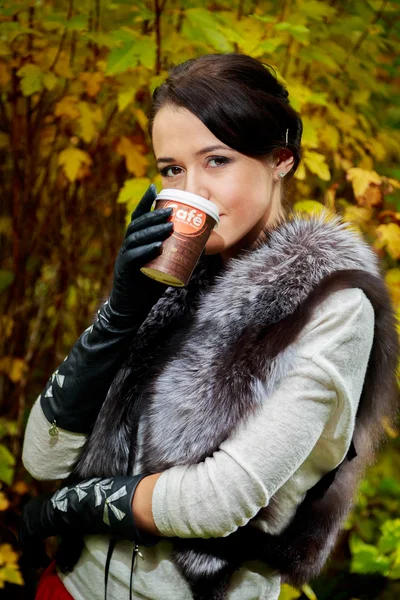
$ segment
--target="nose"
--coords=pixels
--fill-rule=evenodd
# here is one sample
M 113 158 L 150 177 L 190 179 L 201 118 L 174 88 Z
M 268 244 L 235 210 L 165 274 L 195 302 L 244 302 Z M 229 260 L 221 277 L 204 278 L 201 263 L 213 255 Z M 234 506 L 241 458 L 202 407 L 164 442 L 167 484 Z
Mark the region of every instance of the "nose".
M 204 174 L 188 169 L 186 173 L 185 183 L 184 188 L 185 191 L 198 195 L 206 199 L 211 200 L 211 191 L 205 181 Z

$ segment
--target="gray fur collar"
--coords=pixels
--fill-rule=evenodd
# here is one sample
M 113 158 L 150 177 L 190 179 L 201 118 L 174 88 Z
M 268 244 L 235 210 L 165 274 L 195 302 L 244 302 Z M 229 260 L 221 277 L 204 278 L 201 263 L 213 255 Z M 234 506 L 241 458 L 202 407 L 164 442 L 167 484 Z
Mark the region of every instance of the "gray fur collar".
M 350 508 L 359 473 L 371 458 L 382 435 L 379 421 L 381 415 L 393 412 L 397 342 L 391 305 L 379 269 L 377 258 L 372 249 L 337 217 L 329 219 L 325 213 L 307 220 L 294 216 L 271 232 L 253 249 L 244 251 L 223 268 L 217 257 L 202 256 L 186 289 L 169 288 L 151 312 L 132 344 L 127 360 L 114 381 L 74 475 L 75 479 L 130 473 L 135 459 L 135 441 L 139 418 L 144 426 L 144 463 L 146 472 L 158 472 L 176 464 L 197 463 L 212 453 L 261 402 L 267 402 L 277 383 L 296 362 L 295 342 L 318 302 L 338 288 L 361 287 L 374 305 L 377 326 L 373 350 L 374 365 L 368 370 L 355 435 L 358 458 L 347 462 L 308 493 L 289 527 L 274 537 L 244 526 L 232 536 L 215 540 L 176 540 L 174 559 L 192 586 L 194 597 L 220 600 L 224 598 L 231 573 L 249 558 L 263 558 L 294 583 L 303 583 L 321 570 L 333 546 L 342 522 Z M 273 501 L 264 510 L 265 518 L 275 519 L 279 506 Z M 385 381 L 380 386 L 381 399 L 377 402 L 378 373 Z M 258 548 L 253 557 L 242 549 Z
M 169 341 L 168 358 L 159 374 L 150 384 L 146 416 L 144 457 L 147 469 L 161 471 L 173 465 L 199 462 L 219 446 L 239 422 L 271 394 L 277 383 L 293 366 L 295 352 L 289 347 L 275 358 L 259 352 L 259 347 L 254 338 L 261 328 L 277 323 L 294 312 L 323 278 L 340 269 L 366 269 L 377 275 L 378 269 L 375 254 L 356 234 L 345 229 L 338 221 L 326 223 L 321 218 L 311 222 L 297 220 L 290 222 L 271 234 L 269 242 L 258 249 L 231 260 L 226 269 L 216 277 L 214 286 L 203 294 L 186 336 L 179 332 Z

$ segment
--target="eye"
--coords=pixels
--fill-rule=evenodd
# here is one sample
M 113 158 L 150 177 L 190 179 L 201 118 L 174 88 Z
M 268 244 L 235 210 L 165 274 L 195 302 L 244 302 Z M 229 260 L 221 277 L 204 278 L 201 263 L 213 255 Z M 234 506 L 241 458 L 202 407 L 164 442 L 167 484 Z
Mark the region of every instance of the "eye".
M 207 165 L 208 164 L 212 161 L 216 161 L 220 163 L 220 164 L 216 166 L 221 166 L 225 164 L 231 162 L 229 161 L 231 160 L 226 157 L 219 156 L 215 156 L 213 157 L 209 157 L 208 161 Z
M 167 177 L 165 178 L 172 177 L 176 174 L 172 175 L 169 175 L 168 172 L 171 169 L 180 169 L 180 167 L 174 166 L 169 166 L 160 170 L 160 173 L 162 177 Z

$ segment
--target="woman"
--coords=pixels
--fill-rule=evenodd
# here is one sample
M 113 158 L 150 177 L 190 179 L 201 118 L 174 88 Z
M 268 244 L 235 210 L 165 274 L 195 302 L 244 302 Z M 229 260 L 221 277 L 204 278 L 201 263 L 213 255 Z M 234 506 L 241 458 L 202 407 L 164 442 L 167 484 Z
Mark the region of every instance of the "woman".
M 55 581 L 67 599 L 103 598 L 105 589 L 110 598 L 149 598 L 182 600 L 192 598 L 241 600 L 278 598 L 282 579 L 300 584 L 319 573 L 327 559 L 351 505 L 357 483 L 383 436 L 379 419 L 394 412 L 397 341 L 392 310 L 373 250 L 338 218 L 302 220 L 285 209 L 286 181 L 295 173 L 300 160 L 301 120 L 289 104 L 287 91 L 263 64 L 249 56 L 234 53 L 193 58 L 171 70 L 168 80 L 155 91 L 148 127 L 164 186 L 190 191 L 217 204 L 222 222 L 211 235 L 187 288 L 169 288 L 142 275 L 139 268 L 157 254 L 172 229 L 169 210 L 150 210 L 156 194 L 152 185 L 135 210 L 115 264 L 113 290 L 92 326 L 87 329 L 51 378 L 32 410 L 26 430 L 23 462 L 36 479 L 70 479 L 54 496 L 34 498 L 22 513 L 21 542 L 26 552 L 38 556 L 41 538 L 62 533 L 56 576 L 54 564 L 41 583 L 38 598 L 54 598 Z

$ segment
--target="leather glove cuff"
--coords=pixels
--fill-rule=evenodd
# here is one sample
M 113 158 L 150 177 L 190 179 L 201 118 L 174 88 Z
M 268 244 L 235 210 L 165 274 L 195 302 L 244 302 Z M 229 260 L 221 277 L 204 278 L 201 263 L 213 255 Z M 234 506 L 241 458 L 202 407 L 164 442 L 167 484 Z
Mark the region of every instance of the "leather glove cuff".
M 22 549 L 30 548 L 32 540 L 40 540 L 52 536 L 78 531 L 82 534 L 106 534 L 129 540 L 139 545 L 152 546 L 159 542 L 159 537 L 147 533 L 137 528 L 134 519 L 132 509 L 132 500 L 138 484 L 147 474 L 141 474 L 134 476 L 119 476 L 105 479 L 95 478 L 62 488 L 52 495 L 39 496 L 31 500 L 23 509 L 21 518 L 20 539 Z
M 105 399 L 113 378 L 121 365 L 134 335 L 140 327 L 141 322 L 132 322 L 132 318 L 125 317 L 113 310 L 107 300 L 99 311 L 95 322 L 83 332 L 64 361 L 52 375 L 49 379 L 41 395 L 41 407 L 48 421 L 53 424 L 48 433 L 57 435 L 57 427 L 76 433 L 86 433 L 90 431 Z

